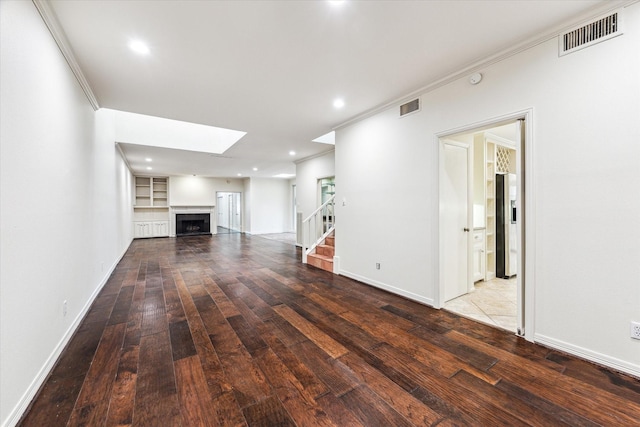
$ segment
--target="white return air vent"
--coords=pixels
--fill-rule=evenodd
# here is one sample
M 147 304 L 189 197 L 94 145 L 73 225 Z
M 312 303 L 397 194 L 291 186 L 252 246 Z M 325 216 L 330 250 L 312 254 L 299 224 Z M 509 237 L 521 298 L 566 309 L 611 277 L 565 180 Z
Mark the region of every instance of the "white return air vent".
M 401 117 L 406 115 L 420 110 L 420 100 L 421 99 L 417 98 L 400 106 L 400 115 Z
M 573 29 L 560 35 L 559 40 L 559 55 L 562 56 L 601 42 L 623 34 L 622 21 L 622 11 L 620 10 L 595 20 L 587 24 Z

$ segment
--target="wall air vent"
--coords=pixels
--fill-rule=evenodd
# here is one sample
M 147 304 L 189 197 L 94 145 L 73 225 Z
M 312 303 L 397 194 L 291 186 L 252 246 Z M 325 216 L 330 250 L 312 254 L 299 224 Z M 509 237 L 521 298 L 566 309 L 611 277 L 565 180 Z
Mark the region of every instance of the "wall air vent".
M 590 23 L 561 34 L 559 38 L 559 55 L 562 56 L 623 34 L 621 10 L 600 18 Z
M 401 117 L 410 113 L 421 110 L 420 109 L 420 100 L 421 99 L 417 98 L 400 106 L 400 115 Z

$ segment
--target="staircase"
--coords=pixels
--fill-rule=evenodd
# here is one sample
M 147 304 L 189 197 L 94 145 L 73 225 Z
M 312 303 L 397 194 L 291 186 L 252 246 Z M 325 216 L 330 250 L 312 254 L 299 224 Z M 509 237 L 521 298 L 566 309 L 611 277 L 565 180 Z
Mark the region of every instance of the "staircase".
M 325 238 L 323 242 L 317 245 L 314 252 L 307 255 L 307 263 L 313 266 L 329 272 L 333 272 L 333 259 L 335 252 L 335 233 L 333 232 Z
M 302 262 L 333 273 L 333 260 L 335 252 L 335 195 L 334 194 L 308 217 L 302 223 L 302 240 L 301 244 L 302 248 Z

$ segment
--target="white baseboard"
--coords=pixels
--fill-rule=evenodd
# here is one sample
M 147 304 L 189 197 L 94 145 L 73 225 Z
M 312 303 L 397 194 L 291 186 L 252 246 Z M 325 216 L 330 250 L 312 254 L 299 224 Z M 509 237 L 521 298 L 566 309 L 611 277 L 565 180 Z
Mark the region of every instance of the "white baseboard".
M 109 278 L 130 247 L 133 240 L 132 238 L 124 250 L 111 266 L 79 313 L 69 327 L 31 383 L 1 427 L 12 427 L 16 426 L 28 408 L 31 402 L 47 378 L 61 354 L 71 339 L 88 312 L 95 299 L 106 284 Z
M 640 365 L 635 364 L 606 355 L 578 346 L 550 337 L 540 334 L 534 334 L 534 342 L 582 358 L 618 371 L 626 373 L 635 377 L 640 378 Z
M 390 285 L 367 278 L 344 270 L 340 270 L 339 274 L 364 283 L 387 291 L 397 295 L 399 295 L 414 301 L 434 307 L 434 302 L 432 298 L 427 298 L 407 291 Z

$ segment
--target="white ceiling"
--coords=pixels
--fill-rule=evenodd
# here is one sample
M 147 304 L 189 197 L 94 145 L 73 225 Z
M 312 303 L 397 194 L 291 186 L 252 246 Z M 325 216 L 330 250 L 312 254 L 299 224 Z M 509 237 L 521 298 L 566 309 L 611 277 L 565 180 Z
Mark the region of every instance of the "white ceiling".
M 486 58 L 595 14 L 618 3 L 592 0 L 462 1 L 345 1 L 339 7 L 328 1 L 80 1 L 54 0 L 49 3 L 69 42 L 69 46 L 101 107 L 244 131 L 248 134 L 221 156 L 122 143 L 125 155 L 135 173 L 146 173 L 144 157 L 153 157 L 153 174 L 183 175 L 192 174 L 221 177 L 252 176 L 267 177 L 282 173 L 296 173 L 293 161 L 328 150 L 331 146 L 310 142 L 346 121 L 463 71 L 467 73 Z M 135 38 L 148 42 L 151 52 L 146 56 L 135 55 L 126 45 Z M 344 98 L 346 106 L 338 111 L 331 104 L 336 97 Z

